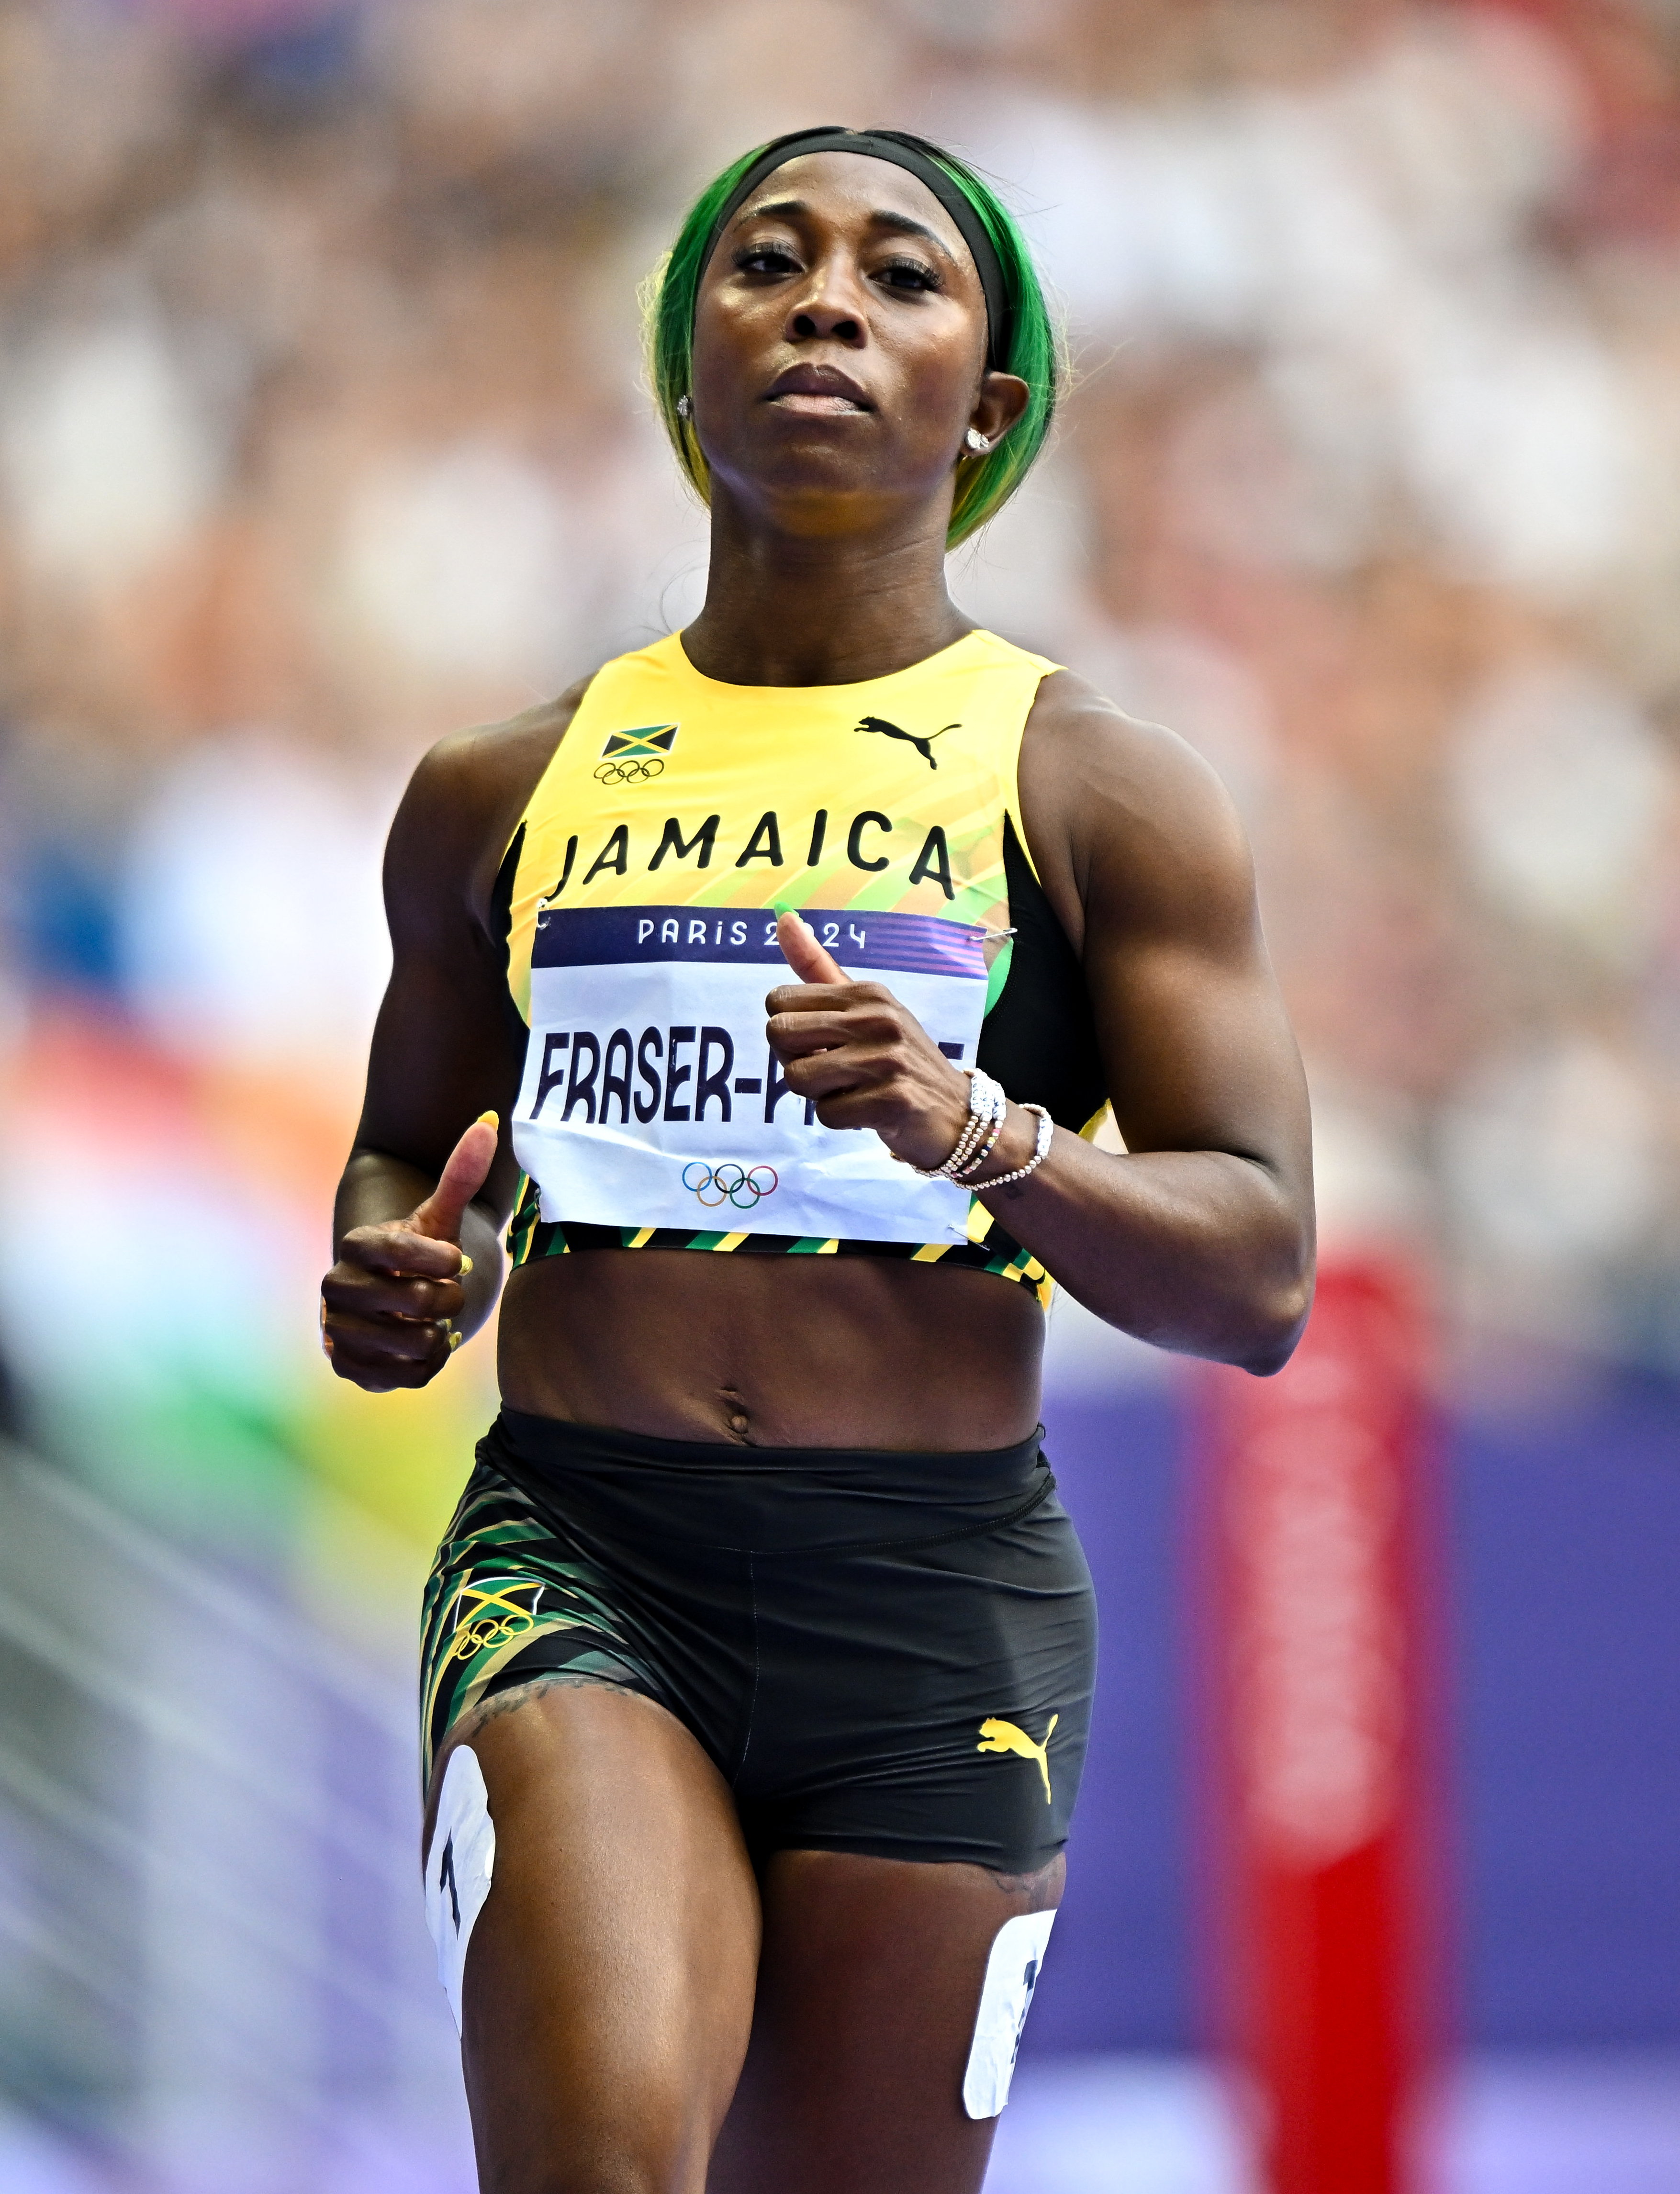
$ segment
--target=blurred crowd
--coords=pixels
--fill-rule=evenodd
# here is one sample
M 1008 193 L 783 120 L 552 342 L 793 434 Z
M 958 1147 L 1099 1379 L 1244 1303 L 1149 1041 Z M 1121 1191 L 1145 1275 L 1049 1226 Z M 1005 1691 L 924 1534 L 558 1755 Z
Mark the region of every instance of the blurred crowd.
M 1076 379 L 1053 454 L 1020 504 L 955 566 L 959 600 L 1200 745 L 1231 784 L 1257 840 L 1265 917 L 1314 1079 L 1331 1238 L 1401 1238 L 1432 1258 L 1472 1359 L 1680 1363 L 1680 9 L 1670 0 L 0 0 L 0 1054 L 9 1094 L 0 1338 L 41 1435 L 95 1456 L 144 1427 L 182 1515 L 249 1497 L 227 1444 L 304 1458 L 400 1533 L 426 1536 L 483 1394 L 414 1404 L 399 1439 L 323 1383 L 309 1321 L 329 1186 L 354 1118 L 360 1058 L 384 966 L 377 850 L 406 771 L 441 732 L 519 708 L 693 612 L 704 580 L 704 519 L 676 486 L 641 373 L 636 293 L 690 194 L 729 156 L 780 129 L 825 118 L 911 127 L 956 146 L 1005 183 L 1065 309 Z M 440 1458 L 421 1492 L 393 1459 L 423 1416 Z

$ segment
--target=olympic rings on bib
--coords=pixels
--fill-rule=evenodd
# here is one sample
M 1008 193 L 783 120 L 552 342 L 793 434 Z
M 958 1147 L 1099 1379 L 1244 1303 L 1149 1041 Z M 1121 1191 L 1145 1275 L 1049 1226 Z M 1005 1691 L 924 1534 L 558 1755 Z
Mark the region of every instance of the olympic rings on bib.
M 775 1168 L 761 1163 L 746 1169 L 731 1162 L 714 1167 L 700 1162 L 692 1162 L 682 1169 L 682 1183 L 705 1208 L 716 1209 L 727 1202 L 741 1209 L 752 1209 L 763 1198 L 774 1192 L 780 1183 Z
M 595 780 L 604 785 L 625 784 L 653 778 L 663 773 L 665 761 L 656 756 L 604 761 L 592 772 Z

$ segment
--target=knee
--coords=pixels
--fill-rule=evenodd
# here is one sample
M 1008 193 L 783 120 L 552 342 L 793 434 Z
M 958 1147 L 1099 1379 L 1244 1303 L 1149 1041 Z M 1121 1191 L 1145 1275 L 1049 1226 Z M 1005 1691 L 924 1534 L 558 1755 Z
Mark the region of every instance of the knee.
M 480 2180 L 481 2194 L 688 2194 L 687 2187 L 636 2162 L 613 2163 L 596 2168 L 541 2167 L 532 2172 L 524 2171 L 485 2175 Z
M 481 2194 L 698 2194 L 705 2181 L 672 2174 L 654 2163 L 639 2158 L 616 2157 L 581 2163 L 548 2164 L 484 2174 L 480 2180 Z
M 605 2140 L 564 2156 L 481 2160 L 480 2194 L 705 2194 L 707 2158 L 704 2150 L 696 2156 L 653 2148 L 645 2139 Z

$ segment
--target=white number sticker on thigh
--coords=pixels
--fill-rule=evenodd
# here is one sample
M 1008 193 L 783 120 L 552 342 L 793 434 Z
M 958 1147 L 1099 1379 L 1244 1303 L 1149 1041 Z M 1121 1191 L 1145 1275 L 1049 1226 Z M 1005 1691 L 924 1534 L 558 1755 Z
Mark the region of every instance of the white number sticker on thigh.
M 971 2119 L 984 2120 L 998 2116 L 1007 2101 L 1015 2059 L 1054 1919 L 1053 1910 L 1016 1916 L 1005 1923 L 995 1937 L 990 1950 L 963 2089 L 964 2109 Z
M 438 1953 L 438 1970 L 459 2031 L 462 2023 L 462 1982 L 469 1938 L 491 1887 L 495 1853 L 495 1829 L 489 1813 L 486 1788 L 475 1752 L 464 1744 L 452 1751 L 445 1773 L 425 1874 L 425 1904 L 428 1926 Z

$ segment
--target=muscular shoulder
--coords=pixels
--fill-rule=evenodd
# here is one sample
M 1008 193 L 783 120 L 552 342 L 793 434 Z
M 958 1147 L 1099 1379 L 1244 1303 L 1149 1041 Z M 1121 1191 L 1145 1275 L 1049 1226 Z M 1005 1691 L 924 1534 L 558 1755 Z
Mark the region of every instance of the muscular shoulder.
M 493 881 L 507 844 L 591 681 L 586 676 L 561 695 L 502 722 L 452 733 L 430 748 L 414 771 L 394 822 L 386 854 L 386 894 L 394 923 L 418 924 L 464 908 L 481 923 L 487 919 Z
M 1251 920 L 1253 874 L 1246 836 L 1227 790 L 1213 769 L 1184 739 L 1162 726 L 1132 719 L 1072 671 L 1061 670 L 1043 681 L 1023 736 L 1020 763 L 1022 824 L 1044 888 L 1076 947 L 1082 948 L 1088 918 L 1136 929 L 1178 928 L 1184 921 Z

